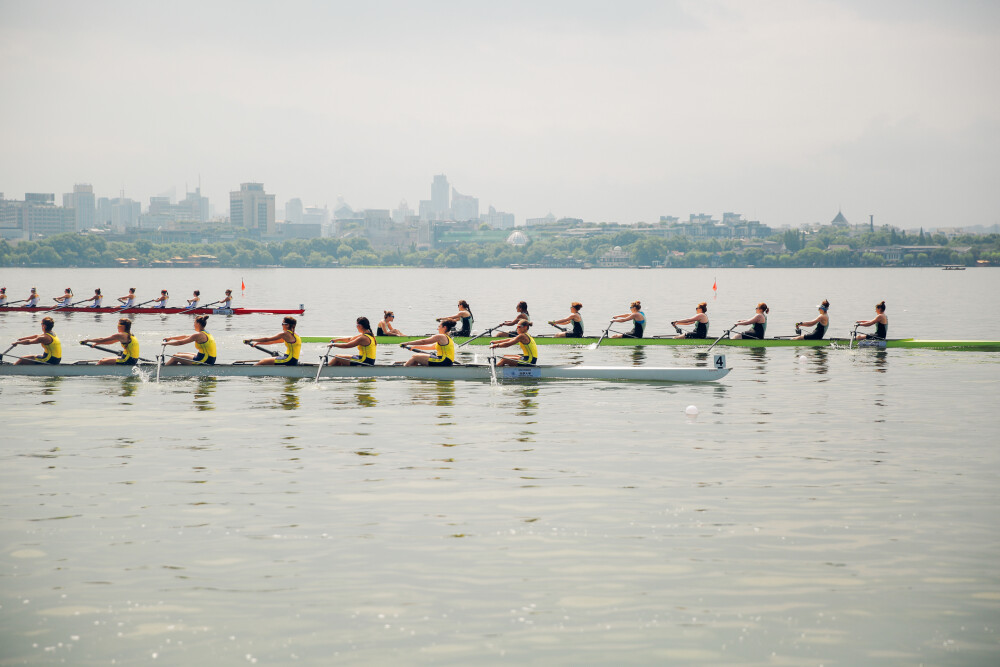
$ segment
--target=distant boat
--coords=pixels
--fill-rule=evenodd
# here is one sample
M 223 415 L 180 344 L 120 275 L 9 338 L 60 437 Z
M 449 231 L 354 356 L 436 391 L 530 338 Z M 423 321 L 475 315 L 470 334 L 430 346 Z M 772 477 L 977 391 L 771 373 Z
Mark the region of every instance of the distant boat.
M 963 265 L 943 265 L 943 270 L 965 270 L 967 267 Z

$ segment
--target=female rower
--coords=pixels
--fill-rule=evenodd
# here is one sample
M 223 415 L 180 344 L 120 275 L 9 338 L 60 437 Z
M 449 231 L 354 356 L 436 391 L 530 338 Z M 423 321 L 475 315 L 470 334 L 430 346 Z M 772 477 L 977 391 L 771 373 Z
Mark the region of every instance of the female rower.
M 302 342 L 301 337 L 294 332 L 298 321 L 293 316 L 285 316 L 282 321 L 282 333 L 268 338 L 250 339 L 244 340 L 244 343 L 275 344 L 284 342 L 287 352 L 279 358 L 269 357 L 258 361 L 256 365 L 287 365 L 291 366 L 298 365 Z
M 157 302 L 152 306 L 155 308 L 166 308 L 169 296 L 168 291 L 165 289 L 161 290 L 160 297 L 154 301 Z
M 228 309 L 232 309 L 232 290 L 228 288 L 225 292 L 225 296 L 220 302 L 220 308 Z
M 885 313 L 886 305 L 884 300 L 875 306 L 876 316 L 871 320 L 865 321 L 859 320 L 855 323 L 861 327 L 876 326 L 875 332 L 870 334 L 857 334 L 857 340 L 862 340 L 866 339 L 875 340 L 886 340 L 888 321 Z
M 796 332 L 798 333 L 803 326 L 811 326 L 815 325 L 816 328 L 811 332 L 806 334 L 801 334 L 791 339 L 794 340 L 818 340 L 823 338 L 829 326 L 828 310 L 830 305 L 828 300 L 825 300 L 817 307 L 819 314 L 815 319 L 796 323 Z
M 456 336 L 471 336 L 471 329 L 474 319 L 467 301 L 463 299 L 458 301 L 459 312 L 455 315 L 447 317 L 437 318 L 438 322 L 450 321 L 457 325 L 458 322 L 461 321 L 461 325 L 455 333 Z
M 58 307 L 66 307 L 70 305 L 73 297 L 73 291 L 68 287 L 64 290 L 64 294 L 60 297 L 53 297 L 53 299 L 57 304 Z
M 187 309 L 193 309 L 197 308 L 200 301 L 200 290 L 194 290 L 192 298 L 187 300 Z
M 520 345 L 522 355 L 505 355 L 497 361 L 497 366 L 533 366 L 537 364 L 538 355 L 536 342 L 528 333 L 531 323 L 524 319 L 517 324 L 517 334 L 507 340 L 491 342 L 490 349 L 509 347 L 516 343 Z
M 38 306 L 39 296 L 35 287 L 32 287 L 29 296 L 26 300 L 26 307 L 30 307 L 33 308 Z
M 630 303 L 630 313 L 625 314 L 613 317 L 611 321 L 619 323 L 631 321 L 634 322 L 632 331 L 624 334 L 615 334 L 612 338 L 643 338 L 646 324 L 646 317 L 641 310 L 641 304 L 638 300 Z
M 378 323 L 376 335 L 381 336 L 386 336 L 390 335 L 395 336 L 403 336 L 402 332 L 395 328 L 393 325 L 395 317 L 393 312 L 388 310 L 384 312 L 383 319 Z
M 61 343 L 57 336 L 53 333 L 54 321 L 51 317 L 44 317 L 41 322 L 42 334 L 23 337 L 16 340 L 13 345 L 23 345 L 38 344 L 42 346 L 43 354 L 26 357 L 16 360 L 15 365 L 36 364 L 59 364 L 61 360 Z
M 138 341 L 131 333 L 131 320 L 127 318 L 119 318 L 117 326 L 119 332 L 105 338 L 95 339 L 83 339 L 80 344 L 102 344 L 119 343 L 123 349 L 123 354 L 119 357 L 107 357 L 96 362 L 100 365 L 111 365 L 115 364 L 128 365 L 134 365 L 139 361 L 140 349 Z
M 673 338 L 678 339 L 690 338 L 688 339 L 704 339 L 708 337 L 709 320 L 707 313 L 707 302 L 701 302 L 696 307 L 696 315 L 692 317 L 671 322 L 675 328 L 679 325 L 694 324 L 696 328 L 692 331 L 678 334 Z
M 125 296 L 117 298 L 117 301 L 122 304 L 121 308 L 132 308 L 135 304 L 135 296 L 136 288 L 132 287 L 134 288 L 130 288 L 128 294 Z
M 87 299 L 80 303 L 92 302 L 89 308 L 100 308 L 102 303 L 103 297 L 100 288 L 96 288 L 95 291 L 94 296 Z
M 530 316 L 528 313 L 528 307 L 525 301 L 520 301 L 516 306 L 516 313 L 514 318 L 508 321 L 503 322 L 500 326 L 519 326 L 519 322 L 526 321 L 530 323 Z M 515 332 L 499 332 L 498 335 L 512 338 L 518 336 L 519 334 Z
M 350 356 L 342 355 L 335 356 L 329 360 L 328 365 L 333 366 L 344 366 L 375 365 L 377 344 L 375 336 L 372 332 L 368 318 L 362 316 L 355 319 L 358 332 L 358 336 L 332 339 L 329 346 L 344 349 L 357 346 L 358 354 Z
M 455 362 L 455 344 L 450 334 L 456 325 L 452 319 L 444 319 L 439 324 L 438 333 L 423 339 L 401 344 L 402 349 L 413 349 L 433 351 L 433 354 L 419 353 L 414 354 L 404 365 L 409 366 L 452 366 Z
M 756 308 L 756 314 L 752 317 L 746 320 L 739 321 L 733 326 L 739 326 L 752 325 L 752 329 L 732 334 L 734 339 L 755 339 L 760 340 L 764 339 L 767 325 L 767 315 L 769 309 L 765 302 L 760 302 Z
M 561 331 L 555 334 L 553 337 L 582 338 L 584 334 L 583 321 L 579 311 L 582 309 L 582 304 L 578 302 L 573 302 L 570 307 L 571 311 L 569 316 L 560 320 L 553 320 L 548 323 L 555 326 L 568 324 L 572 327 L 570 331 Z
M 205 330 L 209 316 L 204 314 L 194 318 L 194 327 L 195 333 L 187 336 L 180 335 L 164 338 L 163 344 L 173 346 L 177 346 L 194 343 L 198 353 L 179 353 L 171 356 L 164 364 L 168 365 L 174 365 L 178 364 L 187 365 L 197 364 L 202 365 L 214 365 L 217 357 L 217 347 L 214 337 Z
M 8 297 L 6 291 L 6 287 L 0 287 L 0 307 L 6 306 L 8 302 Z

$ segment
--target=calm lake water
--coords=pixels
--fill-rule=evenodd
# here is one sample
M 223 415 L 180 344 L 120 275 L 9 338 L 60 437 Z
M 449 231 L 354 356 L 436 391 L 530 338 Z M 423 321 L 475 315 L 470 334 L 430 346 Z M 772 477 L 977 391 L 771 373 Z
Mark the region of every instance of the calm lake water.
M 394 379 L 325 381 L 232 378 L 149 382 L 139 378 L 0 378 L 3 430 L 0 462 L 0 664 L 287 664 L 997 665 L 1000 661 L 1000 437 L 997 416 L 1000 353 L 916 350 L 726 349 L 733 372 L 719 384 L 681 385 L 568 381 L 491 386 L 488 382 L 432 382 Z M 112 297 L 135 285 L 144 299 L 167 287 L 177 303 L 198 287 L 211 300 L 246 280 L 245 307 L 307 305 L 298 330 L 303 335 L 347 334 L 360 313 L 376 319 L 390 307 L 406 334 L 431 331 L 434 317 L 454 313 L 457 298 L 470 300 L 478 330 L 511 317 L 516 301 L 526 299 L 536 322 L 566 316 L 570 300 L 582 300 L 588 333 L 641 298 L 654 335 L 706 299 L 715 334 L 768 301 L 771 335 L 786 334 L 828 297 L 834 335 L 843 335 L 885 298 L 893 337 L 1000 339 L 1000 272 L 991 270 L 415 270 L 2 270 L 0 280 L 15 300 L 35 285 L 47 300 L 70 285 L 81 299 L 97 287 Z M 694 349 L 543 347 L 543 362 L 688 366 L 707 361 Z M 222 360 L 257 358 L 240 339 L 278 333 L 280 316 L 211 317 Z M 68 361 L 98 356 L 74 341 L 114 332 L 115 315 L 58 314 L 56 324 Z M 162 335 L 190 332 L 190 317 L 139 315 L 133 329 L 151 357 Z M 38 331 L 39 314 L 0 313 L 0 343 Z M 386 346 L 380 360 L 409 356 Z M 312 361 L 321 347 L 307 344 L 302 357 Z

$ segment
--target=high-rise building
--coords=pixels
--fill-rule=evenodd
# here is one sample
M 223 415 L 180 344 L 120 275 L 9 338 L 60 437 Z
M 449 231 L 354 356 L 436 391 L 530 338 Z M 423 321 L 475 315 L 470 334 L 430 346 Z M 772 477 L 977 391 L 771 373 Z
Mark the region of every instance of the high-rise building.
M 452 188 L 451 220 L 462 222 L 479 219 L 479 202 L 478 198 L 459 193 L 456 189 Z
M 450 190 L 447 178 L 444 174 L 434 175 L 431 191 L 431 201 L 432 209 L 436 219 L 441 220 L 448 219 L 450 206 L 449 199 Z
M 75 184 L 73 193 L 64 193 L 63 198 L 63 208 L 74 209 L 76 232 L 95 227 L 96 203 L 92 185 L 87 184 Z
M 230 191 L 230 219 L 232 225 L 245 228 L 253 236 L 258 238 L 275 234 L 275 196 L 266 194 L 262 183 L 242 183 L 239 191 Z
M 303 224 L 303 213 L 304 209 L 302 201 L 298 197 L 285 202 L 284 218 L 286 222 L 294 224 Z
M 499 212 L 492 206 L 490 206 L 488 212 L 481 215 L 480 220 L 484 222 L 494 229 L 510 229 L 515 227 L 515 217 L 513 213 Z
M 55 205 L 55 195 L 48 193 L 26 193 L 24 201 L 12 200 L 5 200 L 0 208 L 0 228 L 4 229 L 2 236 L 6 238 L 35 239 L 62 233 L 75 231 L 75 210 Z

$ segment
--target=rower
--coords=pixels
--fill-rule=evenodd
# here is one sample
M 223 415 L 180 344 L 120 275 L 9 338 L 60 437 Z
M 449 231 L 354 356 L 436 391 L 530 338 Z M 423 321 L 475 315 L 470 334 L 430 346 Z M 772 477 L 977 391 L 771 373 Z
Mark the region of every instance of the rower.
M 138 340 L 131 332 L 132 321 L 127 318 L 119 318 L 117 326 L 119 332 L 105 338 L 95 339 L 83 339 L 80 344 L 92 343 L 96 345 L 118 343 L 123 347 L 122 356 L 102 358 L 96 362 L 100 365 L 134 365 L 139 361 L 140 349 Z
M 328 366 L 358 366 L 365 365 L 369 366 L 375 364 L 377 343 L 374 335 L 371 330 L 368 318 L 362 316 L 355 319 L 358 332 L 357 336 L 334 339 L 330 340 L 330 346 L 343 349 L 357 346 L 358 354 L 353 356 L 339 355 L 333 357 L 328 361 Z
M 860 327 L 864 327 L 875 326 L 875 332 L 870 334 L 861 333 L 857 335 L 857 340 L 886 340 L 888 321 L 885 313 L 886 307 L 884 300 L 875 306 L 876 316 L 871 320 L 865 321 L 859 320 L 855 323 Z
M 200 300 L 200 290 L 194 290 L 192 298 L 187 300 L 187 309 L 193 309 L 197 308 Z
M 752 325 L 751 329 L 732 334 L 733 339 L 753 339 L 760 340 L 764 339 L 767 325 L 767 315 L 769 309 L 766 303 L 762 302 L 757 305 L 755 315 L 748 319 L 736 322 L 734 326 L 741 326 Z
M 39 296 L 35 287 L 32 287 L 29 296 L 26 300 L 25 307 L 34 308 L 38 306 Z
M 516 306 L 516 315 L 512 320 L 503 322 L 500 326 L 519 326 L 520 322 L 525 321 L 530 323 L 530 316 L 528 313 L 528 307 L 526 301 L 520 301 Z M 497 336 L 506 336 L 512 338 L 520 335 L 516 332 L 499 332 Z
M 0 287 L 0 307 L 6 307 L 8 302 L 8 297 L 6 291 L 6 287 Z
M 630 312 L 625 314 L 613 317 L 612 322 L 622 323 L 630 321 L 634 322 L 632 331 L 624 334 L 615 334 L 612 338 L 643 338 L 646 321 L 646 317 L 641 310 L 641 302 L 637 300 L 630 304 Z
M 513 337 L 506 340 L 491 342 L 490 349 L 509 347 L 516 343 L 521 346 L 522 355 L 505 355 L 497 361 L 497 366 L 533 366 L 537 365 L 538 354 L 536 342 L 528 333 L 531 323 L 523 319 L 517 326 L 517 332 Z
M 122 304 L 121 308 L 132 308 L 135 304 L 135 296 L 136 288 L 132 287 L 126 296 L 120 297 L 116 300 Z
M 709 320 L 707 313 L 707 302 L 701 302 L 696 307 L 696 315 L 692 317 L 671 322 L 675 329 L 678 325 L 695 324 L 695 330 L 679 334 L 673 337 L 676 339 L 704 339 L 708 337 Z
M 450 321 L 457 325 L 460 320 L 462 324 L 453 335 L 467 337 L 471 335 L 471 329 L 474 319 L 467 301 L 463 299 L 458 301 L 458 305 L 459 311 L 455 315 L 447 317 L 437 318 L 438 322 Z
M 70 305 L 72 301 L 73 295 L 72 289 L 68 287 L 64 290 L 64 294 L 60 297 L 52 297 L 59 307 L 65 307 Z
M 395 328 L 393 324 L 395 317 L 393 312 L 386 310 L 382 319 L 378 324 L 376 335 L 381 336 L 386 336 L 390 335 L 395 336 L 403 336 L 402 332 Z
M 402 349 L 412 349 L 433 351 L 433 354 L 425 353 L 416 353 L 406 362 L 404 366 L 451 366 L 455 364 L 455 345 L 451 333 L 455 327 L 455 322 L 450 319 L 443 319 L 439 324 L 438 333 L 425 338 L 410 342 L 401 344 Z
M 209 316 L 204 314 L 194 318 L 194 327 L 195 333 L 187 336 L 179 335 L 162 339 L 165 345 L 177 346 L 194 343 L 198 353 L 179 353 L 166 360 L 165 365 L 174 365 L 178 364 L 187 365 L 197 364 L 214 365 L 216 361 L 217 353 L 216 341 L 212 335 L 205 330 Z
M 582 304 L 578 302 L 573 302 L 570 307 L 571 311 L 569 316 L 560 320 L 551 321 L 548 323 L 556 326 L 569 324 L 572 327 L 570 331 L 561 331 L 555 334 L 554 337 L 577 338 L 582 338 L 584 333 L 582 317 L 579 312 L 582 308 Z
M 21 345 L 40 344 L 43 350 L 43 354 L 26 357 L 16 360 L 15 365 L 36 364 L 60 364 L 62 355 L 61 342 L 53 332 L 54 320 L 50 317 L 46 317 L 41 320 L 42 334 L 24 337 L 20 338 L 13 343 L 14 346 Z
M 795 324 L 797 335 L 803 326 L 815 326 L 816 328 L 810 333 L 798 335 L 791 340 L 818 340 L 823 338 L 829 326 L 828 310 L 830 305 L 829 301 L 825 299 L 822 303 L 817 306 L 819 314 L 814 320 L 799 322 Z
M 100 308 L 102 303 L 103 297 L 100 288 L 96 288 L 95 292 L 93 297 L 86 299 L 80 302 L 81 303 L 92 302 L 90 306 L 86 306 L 89 308 Z
M 245 343 L 271 344 L 284 343 L 286 347 L 286 353 L 279 358 L 269 357 L 258 361 L 256 365 L 280 365 L 293 366 L 298 365 L 302 342 L 301 337 L 294 332 L 298 321 L 293 316 L 285 316 L 282 321 L 282 332 L 272 337 L 256 339 L 246 339 Z
M 159 298 L 155 300 L 153 307 L 156 308 L 166 308 L 169 295 L 167 289 L 162 289 Z
M 221 300 L 220 304 L 220 308 L 227 309 L 232 309 L 232 290 L 228 288 L 225 292 L 225 297 Z

